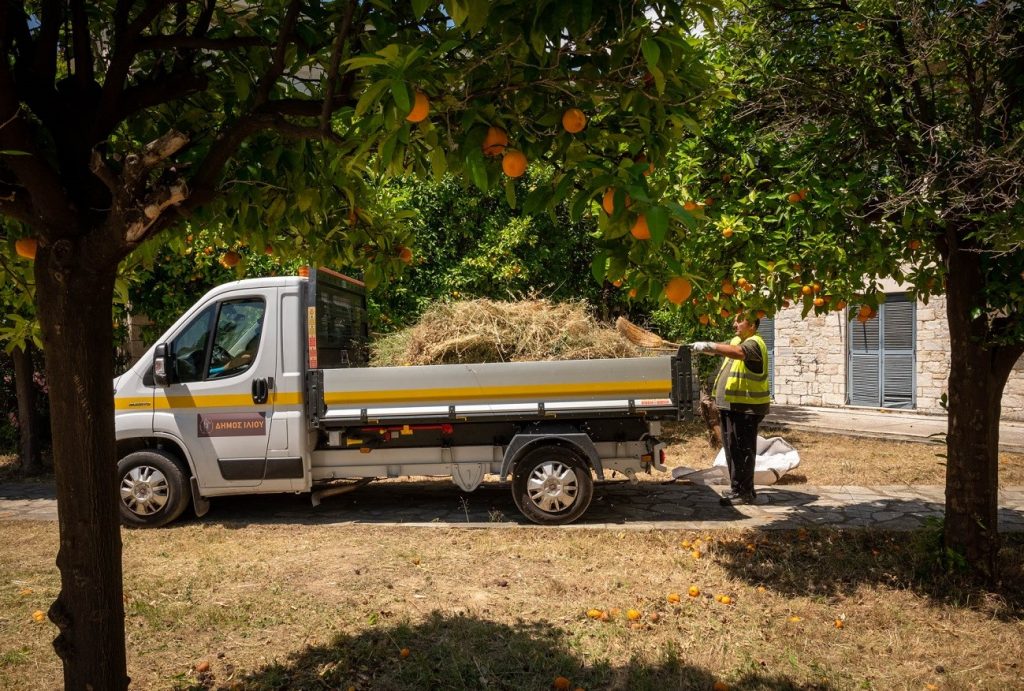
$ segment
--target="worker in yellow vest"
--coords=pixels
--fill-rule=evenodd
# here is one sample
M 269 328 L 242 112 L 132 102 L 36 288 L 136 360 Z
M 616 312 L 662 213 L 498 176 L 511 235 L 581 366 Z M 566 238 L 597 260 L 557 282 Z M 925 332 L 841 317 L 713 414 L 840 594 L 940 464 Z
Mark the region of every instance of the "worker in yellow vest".
M 725 359 L 715 381 L 716 403 L 720 412 L 723 443 L 731 481 L 731 490 L 721 498 L 720 503 L 725 506 L 755 503 L 754 476 L 758 427 L 769 410 L 770 396 L 767 346 L 757 331 L 761 320 L 751 315 L 738 313 L 732 325 L 737 336 L 728 343 L 698 342 L 693 344 L 693 352 L 705 354 L 724 355 Z

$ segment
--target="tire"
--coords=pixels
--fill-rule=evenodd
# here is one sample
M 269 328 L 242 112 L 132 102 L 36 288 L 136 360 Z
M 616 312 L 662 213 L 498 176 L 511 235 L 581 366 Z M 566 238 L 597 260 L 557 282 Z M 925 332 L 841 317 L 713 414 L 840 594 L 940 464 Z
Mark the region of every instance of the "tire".
M 145 450 L 132 453 L 121 459 L 118 464 L 119 502 L 121 521 L 125 526 L 154 528 L 166 525 L 180 516 L 189 504 L 190 489 L 186 473 L 178 459 L 163 450 Z
M 517 507 L 526 518 L 535 523 L 545 525 L 561 525 L 571 523 L 581 516 L 589 506 L 593 495 L 593 482 L 590 469 L 583 457 L 575 451 L 561 446 L 545 445 L 527 452 L 516 464 L 512 479 L 513 497 Z

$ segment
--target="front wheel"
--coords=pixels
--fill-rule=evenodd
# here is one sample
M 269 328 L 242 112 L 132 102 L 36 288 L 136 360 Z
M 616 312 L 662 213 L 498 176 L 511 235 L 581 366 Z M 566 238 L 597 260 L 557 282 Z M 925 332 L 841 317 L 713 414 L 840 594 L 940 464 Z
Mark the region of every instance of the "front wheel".
M 184 470 L 175 458 L 166 452 L 158 450 L 146 450 L 132 453 L 122 458 L 118 464 L 120 514 L 123 525 L 134 527 L 159 527 L 167 524 L 179 517 L 187 507 L 190 491 Z
M 560 446 L 542 446 L 526 453 L 516 464 L 512 479 L 513 498 L 520 512 L 534 523 L 552 525 L 567 524 L 573 522 L 585 512 L 591 501 L 593 493 L 593 483 L 590 470 L 585 461 L 577 452 Z

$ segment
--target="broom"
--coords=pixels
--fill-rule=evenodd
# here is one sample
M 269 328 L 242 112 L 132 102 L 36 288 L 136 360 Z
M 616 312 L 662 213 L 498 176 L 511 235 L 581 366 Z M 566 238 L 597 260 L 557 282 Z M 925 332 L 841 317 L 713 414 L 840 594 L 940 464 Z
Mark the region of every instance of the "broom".
M 635 345 L 643 348 L 654 349 L 674 349 L 678 348 L 680 344 L 667 341 L 652 332 L 645 329 L 633 323 L 624 317 L 619 316 L 615 323 L 615 328 L 622 336 Z

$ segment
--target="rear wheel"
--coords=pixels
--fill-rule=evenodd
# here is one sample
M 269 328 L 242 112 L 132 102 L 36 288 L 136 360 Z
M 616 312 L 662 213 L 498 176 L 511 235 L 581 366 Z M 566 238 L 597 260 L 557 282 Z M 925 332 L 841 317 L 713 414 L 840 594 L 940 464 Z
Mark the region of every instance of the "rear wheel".
M 577 452 L 563 447 L 550 445 L 540 447 L 528 452 L 517 462 L 512 479 L 513 498 L 521 513 L 534 523 L 554 525 L 571 523 L 584 513 L 590 504 L 593 493 L 593 483 L 590 470 L 584 459 Z
M 123 525 L 137 527 L 159 527 L 167 524 L 179 517 L 187 507 L 190 493 L 185 471 L 174 456 L 161 450 L 146 450 L 132 453 L 122 458 L 118 465 L 120 515 Z

